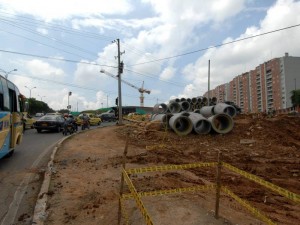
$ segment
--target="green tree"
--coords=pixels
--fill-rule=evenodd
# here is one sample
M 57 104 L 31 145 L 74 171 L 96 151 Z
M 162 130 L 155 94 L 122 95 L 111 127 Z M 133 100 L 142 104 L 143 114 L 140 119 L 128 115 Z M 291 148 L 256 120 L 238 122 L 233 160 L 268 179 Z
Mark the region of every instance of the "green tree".
M 298 106 L 299 108 L 300 104 L 300 89 L 296 90 L 291 91 L 291 101 L 294 108 L 294 109 Z
M 31 98 L 27 99 L 29 106 L 29 108 L 28 113 L 32 115 L 35 115 L 33 114 L 44 112 L 42 113 L 54 112 L 54 110 L 49 107 L 46 102 L 36 100 L 35 98 Z

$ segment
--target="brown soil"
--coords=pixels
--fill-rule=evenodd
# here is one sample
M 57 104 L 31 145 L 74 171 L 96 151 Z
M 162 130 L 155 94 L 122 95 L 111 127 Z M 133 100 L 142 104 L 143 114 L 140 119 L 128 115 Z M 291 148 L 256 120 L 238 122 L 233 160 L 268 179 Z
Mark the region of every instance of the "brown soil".
M 86 131 L 78 134 L 65 141 L 57 153 L 54 166 L 54 175 L 50 184 L 47 225 L 72 224 L 78 225 L 107 224 L 117 224 L 118 216 L 118 199 L 120 187 L 122 160 L 122 155 L 125 147 L 126 133 L 130 134 L 126 168 L 131 168 L 171 164 L 182 164 L 200 162 L 216 162 L 218 153 L 222 151 L 222 160 L 232 165 L 262 178 L 272 183 L 300 195 L 300 117 L 290 117 L 283 115 L 272 118 L 260 117 L 251 115 L 241 115 L 234 119 L 236 127 L 229 133 L 224 135 L 214 134 L 201 136 L 193 134 L 181 137 L 170 131 L 145 130 L 145 123 L 109 127 Z M 149 197 L 142 198 L 144 204 L 155 224 L 177 225 L 208 224 L 238 224 L 253 225 L 264 224 L 229 196 L 222 194 L 220 201 L 220 220 L 214 219 L 215 197 L 214 190 Z M 221 183 L 226 186 L 242 199 L 244 199 L 277 224 L 292 225 L 300 223 L 300 206 L 284 197 L 240 176 L 222 169 Z M 138 191 L 147 191 L 195 186 L 215 183 L 216 169 L 207 167 L 202 168 L 164 172 L 145 173 L 131 176 L 133 183 Z M 126 200 L 125 204 L 130 224 L 145 224 L 134 201 Z M 251 139 L 253 143 L 241 144 L 244 139 Z M 124 192 L 129 192 L 126 186 Z M 122 219 L 122 225 L 127 221 Z

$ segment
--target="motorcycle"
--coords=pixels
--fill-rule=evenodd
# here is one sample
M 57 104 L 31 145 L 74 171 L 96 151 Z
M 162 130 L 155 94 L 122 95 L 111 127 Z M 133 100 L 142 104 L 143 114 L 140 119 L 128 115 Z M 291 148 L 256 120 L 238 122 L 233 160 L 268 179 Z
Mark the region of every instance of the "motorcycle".
M 69 132 L 70 136 L 72 134 L 75 132 L 74 125 L 72 123 L 68 123 L 70 124 L 65 125 L 63 131 L 63 135 L 68 135 Z
M 84 130 L 87 128 L 88 130 L 90 127 L 90 125 L 88 120 L 84 120 L 82 121 L 82 125 L 81 129 Z

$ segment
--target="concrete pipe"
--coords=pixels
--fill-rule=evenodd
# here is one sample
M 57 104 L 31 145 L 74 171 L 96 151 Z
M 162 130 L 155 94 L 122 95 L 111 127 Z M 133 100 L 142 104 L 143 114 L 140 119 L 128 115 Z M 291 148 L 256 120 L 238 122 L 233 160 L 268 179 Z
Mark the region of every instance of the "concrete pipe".
M 202 103 L 202 97 L 197 97 L 197 103 L 200 104 Z
M 166 104 L 162 103 L 160 104 L 156 104 L 153 108 L 153 112 L 156 114 L 167 113 L 168 109 L 168 106 Z
M 179 103 L 175 102 L 170 102 L 167 107 L 168 107 L 168 110 L 172 113 L 179 113 L 181 110 L 181 105 Z
M 169 126 L 173 129 L 175 133 L 181 136 L 186 135 L 188 135 L 193 129 L 193 125 L 191 121 L 188 116 L 190 114 L 188 113 L 177 113 L 172 116 L 169 121 Z
M 181 98 L 180 101 L 183 102 L 181 101 L 186 101 L 186 98 Z
M 201 104 L 204 106 L 207 106 L 208 104 L 208 98 L 204 97 L 203 96 Z
M 194 97 L 191 99 L 191 103 L 194 105 L 196 105 L 198 103 L 198 99 Z
M 190 103 L 192 102 L 191 98 L 187 98 L 186 101 Z
M 165 113 L 167 114 L 153 114 L 151 118 L 151 121 L 160 121 L 162 125 L 162 126 L 165 130 L 166 128 L 168 129 L 170 128 L 169 123 L 170 118 L 174 115 L 170 113 Z
M 190 112 L 188 117 L 192 122 L 193 126 L 193 130 L 198 134 L 208 134 L 211 130 L 211 124 L 209 120 L 204 117 L 200 114 L 192 112 Z
M 225 134 L 229 132 L 233 129 L 234 123 L 232 117 L 226 114 L 219 114 L 212 116 L 207 119 L 210 121 L 213 130 L 218 133 L 223 134 Z
M 212 97 L 211 101 L 213 105 L 216 105 L 217 103 L 217 98 L 216 97 Z
M 215 114 L 220 114 L 222 113 L 227 114 L 232 117 L 236 116 L 236 111 L 235 107 L 232 106 L 225 103 L 219 103 L 214 106 L 214 110 Z
M 214 106 L 203 106 L 200 110 L 200 112 L 203 116 L 207 118 L 215 114 L 214 111 Z
M 179 102 L 180 108 L 181 106 L 181 111 L 183 111 L 188 112 L 190 109 L 190 103 L 186 101 L 181 101 L 183 102 Z
M 180 99 L 178 98 L 176 98 L 171 100 L 170 99 L 169 103 L 174 102 L 180 102 Z
M 196 109 L 192 112 L 196 113 L 201 114 L 200 111 L 200 109 L 196 108 L 198 109 Z

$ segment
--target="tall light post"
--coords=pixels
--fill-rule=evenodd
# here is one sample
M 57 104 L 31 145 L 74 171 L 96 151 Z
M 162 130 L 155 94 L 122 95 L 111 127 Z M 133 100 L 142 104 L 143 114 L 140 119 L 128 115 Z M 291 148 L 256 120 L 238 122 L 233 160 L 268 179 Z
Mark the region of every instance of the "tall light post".
M 108 107 L 108 95 L 106 96 L 107 98 L 107 109 Z
M 29 89 L 30 93 L 30 99 L 31 97 L 31 90 L 37 88 L 35 87 L 30 88 L 26 86 L 24 87 L 28 89 Z
M 42 96 L 38 95 L 41 99 L 42 102 L 42 98 L 47 96 Z
M 12 69 L 14 70 L 8 71 L 8 72 L 0 68 L 0 71 L 4 73 L 5 75 L 6 80 L 7 79 L 9 74 L 12 72 L 17 71 L 17 69 Z
M 71 106 L 69 104 L 69 96 L 73 95 L 72 94 L 72 92 L 68 92 L 68 103 L 67 110 L 68 108 L 68 113 L 70 113 Z

